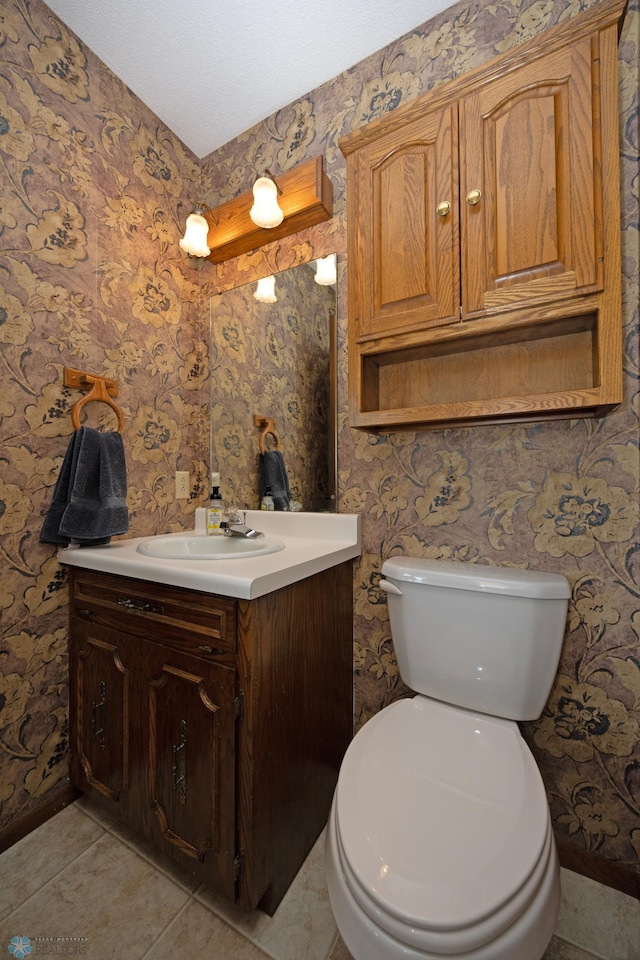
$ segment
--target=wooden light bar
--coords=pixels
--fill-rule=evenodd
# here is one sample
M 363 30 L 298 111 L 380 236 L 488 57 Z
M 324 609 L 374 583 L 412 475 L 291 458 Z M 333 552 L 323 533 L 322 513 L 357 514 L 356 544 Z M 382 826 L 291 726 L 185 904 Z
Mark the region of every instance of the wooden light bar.
M 214 263 L 220 263 L 329 219 L 333 216 L 333 185 L 324 171 L 322 155 L 302 162 L 292 169 L 274 178 L 279 190 L 278 201 L 285 218 L 277 227 L 268 229 L 259 227 L 250 219 L 249 212 L 253 203 L 253 192 L 250 190 L 214 209 L 210 209 L 204 214 L 210 226 L 207 243 L 211 251 L 208 259 Z

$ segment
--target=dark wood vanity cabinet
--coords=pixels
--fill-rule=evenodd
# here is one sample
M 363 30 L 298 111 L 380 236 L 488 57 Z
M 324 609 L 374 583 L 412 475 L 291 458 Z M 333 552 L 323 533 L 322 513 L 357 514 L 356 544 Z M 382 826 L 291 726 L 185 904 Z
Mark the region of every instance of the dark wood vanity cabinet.
M 255 600 L 238 600 L 71 567 L 70 658 L 71 779 L 75 786 L 112 808 L 122 820 L 221 895 L 247 908 L 274 911 L 326 822 L 340 763 L 352 732 L 352 569 L 349 561 Z
M 622 351 L 617 60 L 618 23 L 624 12 L 624 0 L 605 0 L 583 13 L 340 139 L 347 162 L 349 297 L 349 385 L 351 426 L 371 429 L 413 425 L 442 426 L 474 420 L 495 421 L 600 415 L 622 400 Z

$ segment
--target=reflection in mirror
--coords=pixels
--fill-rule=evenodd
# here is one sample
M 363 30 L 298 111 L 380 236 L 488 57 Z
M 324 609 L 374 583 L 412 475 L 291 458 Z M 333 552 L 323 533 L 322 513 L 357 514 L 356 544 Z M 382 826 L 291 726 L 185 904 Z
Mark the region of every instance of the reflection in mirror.
M 262 428 L 254 426 L 254 416 L 273 419 L 287 471 L 292 501 L 298 501 L 304 511 L 334 511 L 336 507 L 336 434 L 335 370 L 337 286 L 315 283 L 316 260 L 275 275 L 275 303 L 255 300 L 256 280 L 211 298 L 211 469 L 220 471 L 222 499 L 243 508 L 259 508 L 259 440 Z M 269 434 L 264 439 L 265 451 L 276 446 Z

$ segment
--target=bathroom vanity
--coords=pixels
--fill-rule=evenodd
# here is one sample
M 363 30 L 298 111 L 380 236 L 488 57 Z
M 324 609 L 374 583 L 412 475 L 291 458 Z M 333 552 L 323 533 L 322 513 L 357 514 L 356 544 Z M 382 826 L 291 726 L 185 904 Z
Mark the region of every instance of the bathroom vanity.
M 121 820 L 220 894 L 243 907 L 273 913 L 326 822 L 341 760 L 352 733 L 352 558 L 359 553 L 359 534 L 334 538 L 325 525 L 325 537 L 284 535 L 285 548 L 275 555 L 226 561 L 149 559 L 136 552 L 140 541 L 120 541 L 104 547 L 60 550 L 60 560 L 70 565 L 70 662 L 71 778 L 74 785 L 114 810 Z

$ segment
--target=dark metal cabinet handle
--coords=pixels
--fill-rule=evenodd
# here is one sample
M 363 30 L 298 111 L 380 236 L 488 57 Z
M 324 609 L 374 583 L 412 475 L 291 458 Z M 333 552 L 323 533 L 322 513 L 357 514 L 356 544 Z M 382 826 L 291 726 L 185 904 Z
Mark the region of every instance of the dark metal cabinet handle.
M 157 604 L 147 601 L 135 600 L 129 597 L 121 596 L 117 600 L 118 605 L 137 612 L 163 614 L 164 612 L 164 608 L 161 604 Z
M 225 652 L 219 648 L 213 647 L 209 645 L 205 644 L 199 644 L 197 649 L 207 654 L 219 655 Z
M 187 758 L 186 754 L 187 740 L 186 732 L 187 728 L 186 721 L 181 720 L 179 727 L 179 739 L 178 743 L 172 745 L 172 765 L 173 787 L 174 791 L 178 791 L 178 799 L 181 804 L 186 803 L 187 797 Z
M 98 746 L 101 751 L 105 750 L 106 713 L 107 709 L 106 688 L 106 682 L 100 681 L 100 694 L 101 698 L 99 702 L 92 702 L 91 713 L 91 730 L 93 740 L 98 740 Z M 100 722 L 97 716 L 100 711 Z

